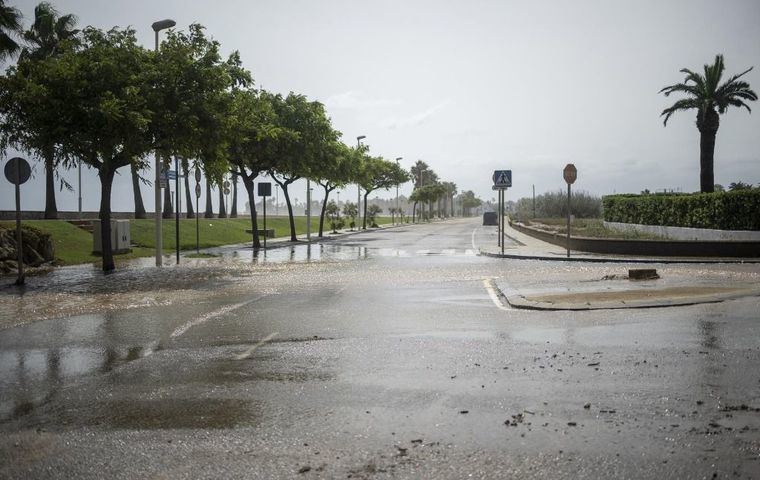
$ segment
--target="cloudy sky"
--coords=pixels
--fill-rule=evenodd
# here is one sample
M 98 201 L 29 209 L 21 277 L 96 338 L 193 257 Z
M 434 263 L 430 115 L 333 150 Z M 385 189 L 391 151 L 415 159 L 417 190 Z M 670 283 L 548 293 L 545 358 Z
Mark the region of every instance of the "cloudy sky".
M 77 14 L 80 24 L 105 28 L 132 25 L 144 46 L 153 47 L 152 21 L 173 17 L 181 28 L 200 21 L 227 52 L 237 49 L 260 87 L 283 93 L 294 91 L 323 102 L 346 143 L 354 144 L 358 135 L 365 135 L 372 152 L 392 160 L 400 156 L 405 167 L 420 159 L 461 189 L 470 189 L 483 198 L 491 198 L 490 179 L 493 169 L 512 168 L 514 185 L 507 198 L 529 196 L 533 184 L 538 193 L 564 187 L 561 172 L 567 162 L 578 167 L 577 188 L 600 194 L 670 188 L 698 191 L 699 138 L 692 112 L 675 115 L 665 129 L 658 114 L 673 101 L 657 93 L 663 86 L 682 81 L 681 68 L 699 69 L 723 52 L 729 74 L 755 67 L 745 78 L 760 92 L 760 2 L 754 0 L 614 1 L 610 0 L 540 1 L 315 1 L 253 1 L 53 0 L 59 12 Z M 753 114 L 734 108 L 721 118 L 715 156 L 716 183 L 726 184 L 739 180 L 760 184 L 760 103 Z M 42 168 L 37 167 L 37 178 L 24 188 L 24 208 L 43 209 Z M 114 192 L 114 210 L 130 210 L 133 204 L 128 172 L 123 172 Z M 83 191 L 87 211 L 98 208 L 98 180 L 86 171 Z M 76 193 L 59 193 L 59 210 L 76 210 Z M 13 209 L 12 189 L 2 180 L 0 208 Z M 36 2 L 14 2 L 28 19 Z M 152 209 L 153 197 L 148 187 L 142 187 L 147 209 Z M 74 171 L 65 176 L 75 183 Z

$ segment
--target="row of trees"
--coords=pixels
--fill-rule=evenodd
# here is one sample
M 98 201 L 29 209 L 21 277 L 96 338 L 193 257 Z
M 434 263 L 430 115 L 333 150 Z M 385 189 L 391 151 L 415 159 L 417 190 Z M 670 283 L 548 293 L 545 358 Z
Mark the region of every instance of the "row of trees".
M 140 174 L 148 168 L 148 156 L 153 153 L 165 159 L 180 158 L 186 171 L 199 167 L 209 179 L 220 186 L 223 176 L 230 173 L 239 176 L 245 186 L 251 208 L 252 231 L 259 230 L 254 195 L 254 179 L 265 172 L 281 186 L 290 217 L 291 240 L 297 240 L 288 186 L 300 179 L 310 179 L 322 185 L 325 195 L 320 221 L 321 235 L 329 193 L 352 182 L 364 189 L 364 229 L 366 225 L 366 199 L 371 192 L 406 182 L 410 175 L 395 163 L 369 154 L 366 147 L 349 147 L 340 141 L 341 133 L 333 128 L 322 104 L 295 93 L 281 95 L 254 88 L 252 74 L 243 68 L 238 52 L 222 59 L 219 43 L 206 37 L 203 27 L 194 23 L 186 32 L 169 30 L 159 50 L 154 52 L 138 45 L 133 28 L 116 28 L 106 31 L 91 27 L 73 31 L 73 16 L 59 17 L 48 3 L 37 8 L 48 13 L 38 16 L 55 25 L 67 24 L 67 32 L 45 37 L 56 45 L 37 55 L 21 53 L 17 62 L 0 79 L 0 147 L 13 147 L 44 160 L 47 172 L 70 168 L 80 162 L 96 170 L 101 184 L 100 212 L 104 272 L 115 269 L 110 242 L 111 189 L 118 170 L 129 167 L 135 185 L 139 186 Z M 19 24 L 0 19 L 0 41 L 13 38 L 12 30 L 22 31 Z M 0 2 L 0 16 L 17 13 Z M 253 247 L 259 248 L 259 237 L 253 234 Z M 6 57 L 14 50 L 4 49 Z

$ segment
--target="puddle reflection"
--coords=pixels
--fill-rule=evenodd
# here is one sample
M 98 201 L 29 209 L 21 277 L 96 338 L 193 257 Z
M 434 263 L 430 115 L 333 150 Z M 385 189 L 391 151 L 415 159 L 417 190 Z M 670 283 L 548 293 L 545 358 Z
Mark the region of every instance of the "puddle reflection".
M 0 352 L 0 389 L 3 393 L 0 399 L 0 421 L 11 420 L 29 413 L 35 408 L 48 401 L 56 394 L 64 383 L 78 377 L 98 373 L 107 373 L 118 366 L 151 354 L 158 347 L 157 343 L 143 346 L 108 347 L 104 348 L 88 347 L 73 347 L 42 349 L 8 350 Z

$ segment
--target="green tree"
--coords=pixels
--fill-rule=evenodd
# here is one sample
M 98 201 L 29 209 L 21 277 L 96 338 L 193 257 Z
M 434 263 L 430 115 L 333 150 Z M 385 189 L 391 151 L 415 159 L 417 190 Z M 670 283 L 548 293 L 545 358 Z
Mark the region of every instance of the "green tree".
M 396 163 L 377 157 L 366 156 L 360 163 L 358 181 L 364 191 L 364 201 L 363 224 L 362 228 L 366 230 L 367 216 L 367 198 L 370 193 L 378 189 L 388 189 L 398 184 L 406 183 L 410 179 L 409 174 Z
M 369 220 L 371 228 L 377 228 L 378 226 L 376 218 L 383 210 L 381 207 L 375 204 L 373 204 L 368 207 L 367 212 L 367 216 Z
M 46 2 L 42 2 L 35 7 L 34 14 L 34 21 L 28 30 L 24 32 L 23 37 L 29 46 L 23 48 L 20 55 L 21 68 L 25 68 L 29 63 L 38 62 L 53 58 L 69 49 L 75 48 L 78 44 L 78 38 L 79 30 L 75 29 L 76 18 L 73 14 L 69 14 L 60 16 L 51 4 Z M 45 166 L 46 186 L 44 219 L 54 219 L 58 217 L 55 190 L 55 180 L 59 164 L 63 159 L 59 156 L 55 156 L 58 151 L 56 147 L 57 140 L 54 134 L 47 134 L 48 144 L 40 145 L 35 149 L 37 154 L 42 158 Z M 71 189 L 70 185 L 61 178 L 61 186 Z M 54 125 L 48 125 L 48 128 L 55 129 Z
M 356 167 L 358 164 L 358 157 L 360 154 L 360 150 L 347 146 L 341 142 L 336 141 L 328 147 L 331 149 L 329 154 L 324 157 L 323 161 L 316 172 L 315 180 L 324 190 L 324 197 L 320 214 L 319 231 L 319 237 L 323 237 L 323 226 L 330 193 L 337 188 L 341 188 L 353 181 L 356 176 Z
M 446 212 L 446 204 L 448 201 L 450 215 L 452 218 L 455 214 L 454 209 L 454 197 L 457 192 L 457 187 L 455 183 L 451 182 L 443 182 L 442 184 L 445 190 L 444 197 L 446 199 L 444 203 L 444 216 L 449 216 Z
M 356 218 L 358 214 L 358 208 L 356 203 L 346 202 L 343 207 L 343 214 L 346 218 L 350 218 L 349 227 L 353 230 L 356 226 Z
M 343 222 L 340 216 L 340 208 L 334 200 L 330 200 L 326 207 L 324 209 L 326 213 L 330 220 L 331 228 L 333 233 L 337 233 L 338 228 L 342 228 Z
M 471 216 L 471 209 L 479 206 L 482 204 L 482 200 L 476 197 L 473 191 L 469 190 L 470 191 L 465 191 L 460 194 L 459 197 L 465 216 Z
M 291 235 L 291 241 L 297 241 L 293 211 L 288 188 L 294 182 L 302 178 L 313 178 L 319 176 L 319 168 L 331 154 L 331 146 L 338 138 L 338 133 L 333 129 L 321 103 L 308 101 L 306 96 L 291 93 L 285 98 L 278 95 L 272 96 L 272 100 L 279 126 L 293 133 L 292 135 L 283 135 L 276 156 L 269 169 L 270 176 L 280 185 L 284 194 L 288 211 Z
M 6 60 L 10 57 L 18 53 L 21 47 L 14 37 L 20 36 L 22 31 L 21 24 L 21 13 L 14 7 L 6 5 L 4 0 L 0 0 L 0 61 Z
M 52 92 L 52 96 L 67 107 L 58 111 L 64 150 L 96 170 L 101 184 L 100 214 L 103 270 L 107 272 L 115 268 L 111 246 L 111 190 L 114 177 L 118 169 L 136 161 L 139 167 L 145 163 L 145 155 L 152 147 L 150 127 L 152 111 L 146 92 L 145 78 L 153 66 L 150 55 L 137 44 L 134 29 L 113 29 L 107 33 L 89 26 L 83 33 L 83 43 L 81 50 L 65 52 L 48 65 L 46 87 Z
M 258 232 L 258 220 L 256 208 L 254 182 L 257 176 L 268 170 L 275 160 L 280 142 L 292 133 L 279 126 L 272 102 L 274 96 L 262 91 L 240 89 L 232 92 L 231 112 L 228 116 L 229 124 L 229 159 L 234 171 L 240 176 L 247 193 L 250 211 L 252 232 Z M 253 249 L 259 249 L 261 245 L 258 235 L 253 234 Z
M 660 114 L 664 117 L 664 126 L 672 114 L 678 111 L 695 109 L 697 113 L 696 125 L 700 133 L 700 186 L 702 192 L 714 192 L 714 159 L 715 139 L 719 126 L 719 114 L 724 114 L 730 106 L 739 107 L 744 107 L 751 112 L 750 108 L 745 102 L 757 100 L 757 96 L 748 83 L 739 79 L 753 69 L 750 68 L 739 74 L 731 77 L 721 84 L 721 79 L 725 68 L 723 56 L 717 55 L 713 64 L 704 64 L 704 76 L 685 68 L 680 71 L 686 74 L 684 82 L 664 87 L 660 92 L 667 96 L 677 92 L 685 94 L 686 98 L 680 99 Z

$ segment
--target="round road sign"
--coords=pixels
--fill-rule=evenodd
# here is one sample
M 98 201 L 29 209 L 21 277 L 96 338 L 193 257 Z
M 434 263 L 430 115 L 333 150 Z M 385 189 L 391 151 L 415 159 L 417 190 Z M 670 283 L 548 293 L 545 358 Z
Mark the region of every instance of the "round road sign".
M 26 182 L 30 178 L 31 172 L 29 163 L 24 159 L 20 157 L 14 157 L 7 162 L 4 168 L 4 173 L 7 180 L 16 185 L 20 185 Z
M 577 171 L 576 167 L 572 164 L 567 164 L 563 171 L 563 176 L 567 184 L 570 185 L 576 181 L 577 177 Z
M 201 195 L 201 186 L 198 182 L 195 187 L 195 193 L 197 198 L 199 198 Z
M 227 195 L 231 194 L 230 193 L 230 189 L 229 188 L 225 188 L 224 190 L 224 194 Z
M 224 181 L 223 186 L 224 186 L 226 190 L 227 189 L 230 187 L 230 182 L 228 181 Z
M 195 169 L 195 178 L 196 182 L 200 182 L 201 178 L 201 172 L 199 168 L 197 166 Z

